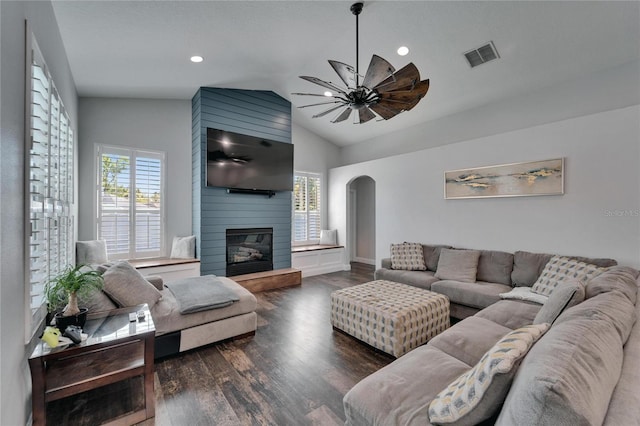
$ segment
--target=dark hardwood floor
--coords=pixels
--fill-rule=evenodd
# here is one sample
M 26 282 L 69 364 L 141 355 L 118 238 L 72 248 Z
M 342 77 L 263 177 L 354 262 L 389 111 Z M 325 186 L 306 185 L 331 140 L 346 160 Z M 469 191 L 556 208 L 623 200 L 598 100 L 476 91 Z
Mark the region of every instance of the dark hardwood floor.
M 155 362 L 156 416 L 143 425 L 344 425 L 342 399 L 345 393 L 361 379 L 391 362 L 393 358 L 332 329 L 330 322 L 330 293 L 334 290 L 373 280 L 373 266 L 354 263 L 350 272 L 340 272 L 305 278 L 301 286 L 258 293 L 258 329 L 255 336 L 208 346 Z M 117 412 L 123 412 L 141 403 L 137 383 L 107 387 L 48 405 L 50 424 L 96 425 Z

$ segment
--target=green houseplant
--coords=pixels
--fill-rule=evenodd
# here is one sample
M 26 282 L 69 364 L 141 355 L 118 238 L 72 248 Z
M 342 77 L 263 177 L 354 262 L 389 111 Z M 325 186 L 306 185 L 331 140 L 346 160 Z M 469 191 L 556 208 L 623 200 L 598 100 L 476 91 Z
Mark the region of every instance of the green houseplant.
M 79 265 L 75 266 L 68 266 L 59 274 L 45 284 L 45 295 L 48 305 L 48 311 L 55 314 L 56 324 L 62 332 L 69 325 L 76 325 L 83 326 L 86 319 L 87 308 L 78 308 L 78 296 L 86 295 L 93 291 L 100 290 L 103 285 L 103 279 L 100 273 L 84 265 Z

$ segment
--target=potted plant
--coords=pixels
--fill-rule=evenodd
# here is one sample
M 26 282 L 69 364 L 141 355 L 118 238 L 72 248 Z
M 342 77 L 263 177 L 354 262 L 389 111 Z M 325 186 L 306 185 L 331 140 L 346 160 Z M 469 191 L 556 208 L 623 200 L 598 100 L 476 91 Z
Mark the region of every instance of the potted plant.
M 78 265 L 76 266 L 67 266 L 62 272 L 45 284 L 45 296 L 47 300 L 49 312 L 55 312 L 56 325 L 63 333 L 67 326 L 72 325 L 84 326 L 88 309 L 78 307 L 78 297 L 102 288 L 103 284 L 103 278 L 99 272 L 84 265 Z

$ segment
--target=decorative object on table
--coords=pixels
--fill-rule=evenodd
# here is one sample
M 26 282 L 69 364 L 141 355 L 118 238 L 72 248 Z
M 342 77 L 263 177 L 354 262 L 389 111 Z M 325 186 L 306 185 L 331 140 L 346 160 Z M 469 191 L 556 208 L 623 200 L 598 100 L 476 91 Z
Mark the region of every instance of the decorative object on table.
M 103 283 L 103 279 L 99 272 L 94 270 L 87 266 L 83 265 L 67 266 L 59 275 L 58 275 L 45 284 L 45 296 L 48 303 L 49 312 L 56 312 L 54 317 L 58 330 L 64 330 L 71 325 L 82 327 L 86 319 L 88 308 L 78 308 L 78 296 L 102 289 Z
M 41 338 L 41 340 L 45 342 L 49 347 L 53 348 L 57 347 L 59 342 L 60 332 L 56 327 L 51 326 L 47 326 L 45 329 Z
M 533 196 L 544 195 L 564 195 L 564 157 L 550 160 L 516 163 L 495 166 L 481 167 L 449 171 L 444 173 L 445 181 L 445 199 L 456 199 L 494 197 Z
M 359 50 L 358 17 L 363 8 L 363 2 L 358 2 L 351 5 L 350 10 L 356 17 L 356 67 L 334 60 L 328 61 L 340 78 L 346 87 L 314 77 L 306 76 L 299 76 L 303 79 L 328 89 L 324 94 L 304 93 L 291 93 L 295 95 L 326 97 L 326 101 L 298 107 L 303 108 L 314 106 L 330 106 L 329 108 L 313 116 L 313 118 L 322 117 L 341 108 L 345 108 L 331 122 L 338 123 L 348 119 L 352 111 L 357 111 L 356 119 L 354 123 L 361 124 L 379 116 L 385 120 L 392 118 L 401 112 L 411 110 L 425 95 L 429 88 L 429 79 L 420 81 L 420 75 L 416 65 L 410 63 L 396 72 L 395 68 L 388 62 L 379 56 L 373 55 L 363 80 L 360 82 L 359 65 Z

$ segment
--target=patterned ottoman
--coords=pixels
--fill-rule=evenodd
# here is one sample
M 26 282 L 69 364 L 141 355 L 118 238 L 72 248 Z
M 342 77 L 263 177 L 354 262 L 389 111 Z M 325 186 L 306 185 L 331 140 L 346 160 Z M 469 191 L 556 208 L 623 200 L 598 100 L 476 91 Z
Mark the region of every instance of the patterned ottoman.
M 393 356 L 398 357 L 423 344 L 450 327 L 449 309 L 450 303 L 446 296 L 426 290 L 404 284 L 383 280 L 378 280 L 367 283 L 335 291 L 331 295 L 331 322 L 333 326 Z

